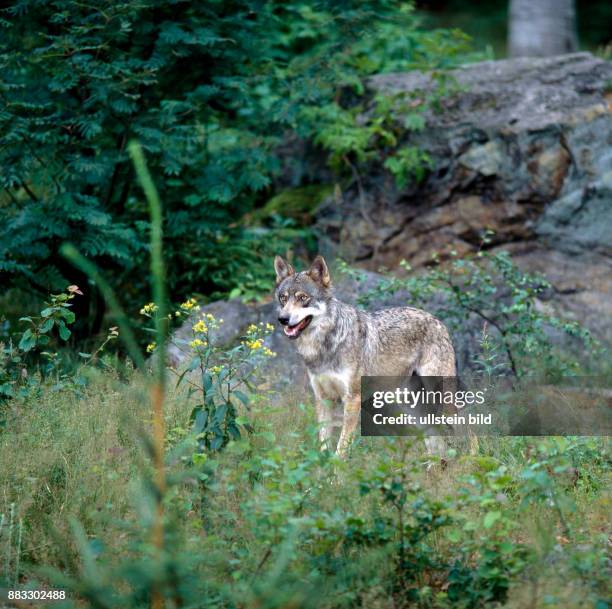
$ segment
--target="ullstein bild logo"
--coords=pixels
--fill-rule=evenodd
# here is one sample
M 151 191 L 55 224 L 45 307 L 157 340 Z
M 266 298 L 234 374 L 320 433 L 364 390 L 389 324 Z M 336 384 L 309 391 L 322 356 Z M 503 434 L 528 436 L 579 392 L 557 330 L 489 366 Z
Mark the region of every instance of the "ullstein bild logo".
M 492 383 L 467 388 L 457 377 L 376 377 L 368 376 L 361 379 L 361 435 L 366 436 L 404 436 L 420 434 L 446 436 L 484 435 L 515 436 L 580 435 L 606 436 L 612 433 L 612 390 L 600 379 L 589 377 L 570 377 L 552 385 L 535 378 L 518 380 L 502 379 Z

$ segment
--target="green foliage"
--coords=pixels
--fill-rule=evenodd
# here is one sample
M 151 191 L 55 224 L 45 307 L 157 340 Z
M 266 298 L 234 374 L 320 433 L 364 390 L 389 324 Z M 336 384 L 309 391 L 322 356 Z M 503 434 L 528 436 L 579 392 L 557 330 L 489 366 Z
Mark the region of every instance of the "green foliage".
M 28 325 L 24 330 L 8 337 L 7 342 L 0 342 L 0 406 L 12 398 L 26 399 L 30 394 L 40 391 L 43 384 L 52 380 L 55 391 L 67 388 L 80 388 L 86 381 L 82 373 L 85 367 L 93 368 L 101 363 L 102 367 L 110 365 L 100 359 L 109 343 L 114 342 L 119 335 L 116 327 L 109 328 L 106 337 L 92 353 L 79 352 L 80 364 L 76 365 L 73 357 L 61 350 L 61 346 L 65 345 L 71 336 L 70 326 L 76 321 L 71 302 L 77 295 L 84 296 L 78 286 L 72 284 L 62 294 L 51 294 L 45 307 L 38 316 L 28 316 L 20 318 L 20 323 Z M 0 429 L 5 423 L 2 411 L 0 411 Z
M 481 344 L 482 353 L 476 356 L 476 361 L 485 375 L 501 374 L 506 370 L 518 378 L 532 371 L 539 371 L 545 375 L 557 377 L 578 371 L 581 363 L 553 345 L 551 330 L 558 331 L 582 345 L 589 354 L 597 352 L 597 344 L 588 331 L 576 322 L 563 320 L 543 310 L 536 300 L 551 287 L 544 277 L 523 272 L 513 262 L 508 252 L 481 250 L 475 257 L 453 258 L 450 262 L 438 265 L 421 275 L 412 275 L 404 279 L 390 277 L 362 299 L 365 304 L 375 297 L 400 291 L 406 292 L 411 305 L 425 307 L 441 318 L 451 330 L 459 331 L 468 320 L 478 319 L 483 325 Z M 407 271 L 411 270 L 407 264 L 403 264 Z M 434 294 L 437 302 L 431 304 Z
M 54 374 L 61 375 L 61 357 L 53 348 L 54 344 L 68 341 L 71 335 L 69 327 L 75 320 L 75 315 L 70 309 L 72 300 L 76 294 L 83 294 L 77 286 L 69 286 L 66 292 L 52 296 L 39 316 L 29 316 L 20 318 L 20 322 L 27 324 L 27 328 L 15 337 L 9 338 L 7 343 L 0 343 L 0 403 L 12 397 L 24 397 L 39 385 L 41 375 L 44 378 Z
M 57 255 L 62 242 L 70 239 L 81 253 L 112 272 L 113 285 L 142 303 L 146 282 L 139 271 L 146 263 L 146 219 L 144 202 L 134 187 L 126 146 L 131 137 L 140 140 L 166 208 L 165 235 L 171 292 L 176 294 L 232 292 L 247 299 L 262 293 L 273 242 L 277 252 L 306 237 L 305 231 L 276 220 L 254 230 L 239 220 L 286 186 L 281 180 L 284 158 L 278 144 L 296 137 L 318 140 L 330 153 L 330 163 L 345 154 L 352 164 L 378 146 L 391 146 L 388 111 L 376 110 L 364 127 L 357 123 L 358 107 L 340 98 L 363 90 L 362 78 L 379 71 L 450 66 L 466 56 L 467 38 L 457 32 L 424 32 L 408 3 L 386 0 L 359 2 L 266 2 L 252 1 L 192 3 L 155 0 L 83 3 L 72 0 L 44 3 L 31 0 L 16 0 L 3 10 L 0 50 L 0 138 L 1 186 L 0 269 L 4 279 L 46 292 L 67 284 L 72 272 Z M 408 147 L 388 166 L 400 181 L 418 175 L 427 162 Z
M 249 226 L 225 230 L 215 236 L 215 243 L 211 249 L 205 250 L 200 247 L 192 252 L 191 261 L 195 268 L 185 272 L 185 277 L 198 293 L 205 293 L 211 299 L 223 297 L 251 300 L 258 299 L 270 293 L 272 261 L 275 255 L 293 248 L 299 243 L 308 248 L 314 248 L 314 238 L 311 233 L 296 226 L 294 222 L 279 215 L 273 215 L 264 226 Z M 177 254 L 184 251 L 182 244 L 170 242 L 169 247 L 171 251 L 176 247 Z M 209 272 L 205 277 L 205 271 L 208 267 Z
M 61 557 L 62 567 L 43 571 L 53 586 L 68 590 L 71 603 L 94 607 L 137 607 L 149 604 L 153 589 L 160 589 L 169 607 L 180 596 L 184 605 L 205 608 L 222 606 L 269 607 L 337 607 L 374 605 L 423 606 L 441 609 L 497 607 L 517 598 L 521 588 L 540 582 L 539 607 L 547 590 L 558 595 L 568 607 L 568 582 L 578 587 L 574 606 L 593 606 L 598 598 L 605 598 L 605 580 L 596 569 L 604 568 L 606 546 L 594 530 L 585 538 L 584 509 L 594 509 L 604 490 L 594 491 L 592 504 L 577 506 L 579 494 L 560 467 L 569 457 L 577 466 L 605 448 L 600 439 L 538 440 L 511 439 L 516 452 L 532 446 L 532 456 L 515 465 L 495 451 L 446 474 L 424 476 L 418 448 L 409 442 L 381 442 L 371 451 L 360 447 L 358 461 L 347 464 L 318 449 L 316 429 L 310 425 L 299 431 L 287 432 L 285 418 L 270 422 L 270 408 L 264 407 L 251 435 L 229 443 L 224 452 L 211 454 L 206 462 L 187 466 L 195 438 L 191 435 L 172 448 L 167 464 L 170 484 L 165 497 L 167 537 L 163 554 L 156 558 L 146 535 L 155 498 L 146 470 L 144 484 L 133 488 L 140 499 L 128 523 L 113 522 L 114 535 L 91 523 L 86 529 L 73 523 L 67 540 L 60 542 L 72 551 Z M 549 489 L 576 507 L 566 517 L 583 532 L 569 541 L 550 506 Z M 551 471 L 540 498 L 533 495 L 533 484 L 523 472 L 540 468 Z M 605 479 L 602 457 L 590 467 L 600 481 Z
M 384 165 L 394 176 L 399 187 L 405 187 L 411 177 L 417 182 L 420 182 L 425 176 L 426 169 L 431 167 L 431 158 L 427 153 L 413 146 L 410 146 L 399 149 L 395 155 L 386 159 Z
M 206 314 L 192 324 L 190 339 L 170 338 L 170 344 L 188 357 L 189 361 L 182 371 L 171 368 L 171 372 L 177 377 L 176 388 L 184 383 L 189 386 L 188 396 L 196 396 L 197 402 L 190 414 L 191 428 L 198 441 L 198 451 L 194 458 L 199 462 L 205 461 L 205 452 L 222 450 L 229 441 L 238 439 L 241 435 L 240 428 L 249 429 L 246 419 L 240 416 L 240 405 L 247 408 L 249 399 L 244 392 L 250 387 L 249 378 L 264 359 L 276 356 L 264 343 L 265 338 L 274 329 L 270 324 L 250 325 L 242 342 L 231 348 L 221 348 L 215 335 L 223 319 L 216 319 L 212 314 Z M 188 316 L 200 309 L 194 299 L 188 299 L 174 315 L 178 317 Z M 159 314 L 157 307 L 153 302 L 140 309 L 142 314 L 155 319 Z M 152 353 L 158 350 L 157 343 L 151 343 L 146 350 Z M 159 352 L 157 356 L 164 362 Z
M 280 217 L 299 221 L 302 225 L 311 223 L 318 206 L 333 192 L 333 188 L 328 185 L 313 184 L 308 186 L 285 189 L 266 202 L 264 206 L 249 216 L 249 222 L 258 222 Z
M 254 408 L 237 417 L 236 400 L 246 405 L 250 398 L 238 388 L 249 385 L 249 370 L 268 354 L 262 340 L 270 327 L 251 326 L 243 343 L 233 348 L 215 347 L 214 334 L 222 322 L 207 314 L 193 324 L 191 338 L 175 346 L 190 351 L 193 361 L 178 379 L 172 412 L 153 411 L 153 429 L 159 432 L 159 416 L 180 420 L 162 440 L 169 449 L 165 456 L 147 440 L 143 448 L 156 466 L 144 465 L 124 410 L 110 411 L 102 428 L 93 420 L 77 429 L 76 422 L 105 411 L 103 400 L 110 410 L 135 392 L 127 410 L 138 427 L 152 415 L 140 391 L 152 387 L 151 381 L 134 376 L 129 386 L 92 386 L 82 400 L 49 408 L 47 395 L 39 408 L 23 408 L 29 421 L 23 429 L 12 424 L 0 438 L 0 459 L 23 472 L 21 478 L 0 471 L 0 484 L 8 500 L 14 502 L 41 476 L 48 493 L 11 510 L 9 543 L 0 523 L 0 541 L 6 543 L 9 578 L 40 589 L 40 576 L 46 585 L 67 591 L 68 605 L 126 609 L 154 605 L 202 607 L 341 607 L 374 604 L 383 605 L 474 608 L 498 606 L 508 600 L 512 586 L 521 586 L 528 572 L 532 582 L 547 581 L 546 564 L 560 568 L 554 536 L 564 544 L 580 539 L 579 549 L 563 555 L 564 577 L 576 586 L 580 601 L 605 598 L 605 544 L 579 530 L 578 492 L 596 502 L 605 488 L 605 471 L 610 469 L 604 443 L 596 439 L 554 439 L 526 447 L 524 439 L 512 439 L 511 451 L 477 455 L 462 471 L 440 472 L 443 494 L 425 473 L 423 452 L 406 439 L 380 439 L 376 447 L 360 444 L 349 462 L 320 449 L 316 425 L 291 425 L 286 403 L 276 412 L 265 400 L 254 400 Z M 54 443 L 63 459 L 46 467 L 8 458 L 14 442 L 27 440 L 28 449 L 48 439 L 49 429 L 38 430 L 56 409 L 64 416 L 55 422 Z M 55 511 L 56 522 L 64 523 L 63 534 L 54 533 L 55 559 L 35 570 L 20 557 L 41 547 L 40 531 L 49 536 L 48 514 Z M 153 302 L 140 311 L 155 321 L 155 338 L 163 337 L 167 318 Z M 547 514 L 547 523 L 538 527 L 536 540 L 526 538 L 525 521 Z M 61 319 L 69 296 L 57 299 L 41 319 Z M 126 507 L 125 479 L 137 475 L 142 482 L 130 490 L 137 499 L 134 507 Z M 92 510 L 102 483 L 116 485 L 103 506 Z M 178 311 L 180 318 L 198 311 L 195 299 L 188 299 Z M 99 438 L 107 440 L 93 450 L 83 448 Z M 97 382 L 108 383 L 113 372 L 106 370 Z M 81 459 L 73 470 L 64 454 Z M 111 450 L 126 455 L 119 459 L 107 458 Z M 78 487 L 81 503 L 70 509 Z M 67 390 L 48 393 L 66 400 Z M 251 433 L 241 434 L 238 426 L 248 427 Z M 22 509 L 28 509 L 24 527 L 22 522 Z M 168 473 L 160 484 L 159 471 Z M 306 414 L 303 405 L 294 410 Z
M 424 100 L 417 98 L 417 93 L 410 94 L 376 94 L 370 108 L 358 103 L 344 109 L 336 100 L 328 105 L 315 108 L 306 108 L 303 112 L 306 121 L 317 126 L 317 130 L 313 135 L 313 140 L 329 152 L 329 165 L 338 172 L 351 171 L 355 177 L 365 170 L 380 165 L 380 158 L 386 159 L 382 164 L 395 178 L 399 187 L 404 187 L 412 176 L 417 182 L 423 179 L 426 170 L 431 164 L 430 157 L 423 151 L 414 146 L 399 147 L 402 139 L 411 131 L 421 131 L 425 126 L 425 121 L 422 115 L 427 106 Z

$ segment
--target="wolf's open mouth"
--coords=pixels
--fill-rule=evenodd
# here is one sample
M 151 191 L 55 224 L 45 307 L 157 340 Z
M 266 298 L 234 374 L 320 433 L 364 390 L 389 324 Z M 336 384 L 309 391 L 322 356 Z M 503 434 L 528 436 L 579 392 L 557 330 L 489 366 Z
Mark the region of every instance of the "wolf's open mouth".
M 309 315 L 300 321 L 299 323 L 292 326 L 288 325 L 284 327 L 284 331 L 287 336 L 292 339 L 296 339 L 309 324 L 312 320 L 312 315 Z

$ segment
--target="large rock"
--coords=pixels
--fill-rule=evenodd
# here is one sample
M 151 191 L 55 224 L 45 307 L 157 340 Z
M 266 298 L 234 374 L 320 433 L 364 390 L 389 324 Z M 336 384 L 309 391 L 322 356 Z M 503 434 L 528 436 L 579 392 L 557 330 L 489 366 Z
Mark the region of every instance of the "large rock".
M 595 252 L 585 252 L 580 255 L 571 255 L 559 249 L 550 249 L 537 240 L 509 244 L 503 247 L 512 253 L 513 260 L 521 269 L 542 274 L 546 277 L 553 289 L 542 298 L 543 303 L 551 313 L 558 317 L 579 322 L 592 331 L 594 335 L 606 345 L 612 345 L 612 275 L 609 258 Z
M 426 112 L 426 129 L 419 133 L 405 133 L 402 144 L 416 145 L 430 153 L 434 167 L 424 181 L 399 190 L 387 174 L 375 171 L 363 176 L 359 193 L 356 185 L 328 202 L 319 210 L 317 224 L 325 250 L 372 271 L 382 267 L 397 271 L 403 258 L 415 268 L 430 264 L 434 254 L 443 259 L 452 251 L 465 255 L 480 248 L 484 230 L 496 231 L 489 247 L 515 247 L 523 269 L 543 271 L 555 285 L 554 305 L 588 324 L 599 337 L 610 339 L 610 314 L 612 227 L 612 65 L 585 52 L 544 59 L 518 59 L 477 63 L 452 72 L 460 91 L 445 99 L 440 110 Z M 406 93 L 418 101 L 435 89 L 436 81 L 431 75 L 416 72 L 375 76 L 368 83 L 371 92 Z

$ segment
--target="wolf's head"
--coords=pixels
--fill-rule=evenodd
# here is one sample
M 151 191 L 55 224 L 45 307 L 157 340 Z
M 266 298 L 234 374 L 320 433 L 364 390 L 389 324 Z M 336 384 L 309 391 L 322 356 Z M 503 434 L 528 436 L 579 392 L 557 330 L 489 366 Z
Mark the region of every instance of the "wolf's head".
M 308 270 L 296 273 L 293 267 L 278 255 L 273 262 L 276 273 L 276 285 L 275 296 L 279 322 L 283 325 L 286 336 L 292 339 L 297 339 L 303 332 L 316 326 L 319 318 L 327 312 L 327 304 L 332 295 L 331 279 L 327 265 L 323 257 L 319 255 L 315 259 Z

